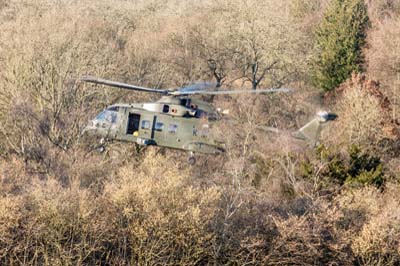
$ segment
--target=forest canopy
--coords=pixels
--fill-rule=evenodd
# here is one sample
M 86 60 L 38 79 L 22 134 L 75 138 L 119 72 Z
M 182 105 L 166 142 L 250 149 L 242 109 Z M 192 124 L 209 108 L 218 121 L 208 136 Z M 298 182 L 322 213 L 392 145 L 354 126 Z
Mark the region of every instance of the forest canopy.
M 0 265 L 398 265 L 400 261 L 400 184 L 400 78 L 400 0 L 363 1 L 359 0 L 217 0 L 183 1 L 161 0 L 139 1 L 113 0 L 82 1 L 72 0 L 0 0 Z M 85 74 L 153 88 L 176 88 L 198 81 L 215 81 L 220 89 L 244 89 L 253 90 L 275 87 L 293 88 L 292 94 L 217 96 L 213 99 L 214 106 L 232 110 L 230 115 L 235 124 L 220 121 L 213 130 L 225 141 L 226 153 L 218 156 L 200 156 L 194 166 L 186 164 L 187 153 L 156 147 L 139 147 L 131 143 L 110 142 L 105 153 L 96 152 L 97 139 L 83 139 L 81 133 L 89 120 L 110 104 L 154 101 L 154 95 L 95 86 L 77 81 Z M 285 136 L 269 134 L 257 130 L 260 126 L 292 131 L 299 129 L 321 109 L 337 113 L 339 118 L 324 129 L 319 145 L 312 147 L 294 142 Z

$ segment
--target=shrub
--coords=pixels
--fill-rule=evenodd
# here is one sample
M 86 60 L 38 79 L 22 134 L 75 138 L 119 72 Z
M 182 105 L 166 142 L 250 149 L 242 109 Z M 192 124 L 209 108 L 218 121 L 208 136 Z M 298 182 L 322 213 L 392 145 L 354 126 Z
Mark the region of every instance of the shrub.
M 369 22 L 367 12 L 367 8 L 363 0 L 333 0 L 326 13 L 320 26 L 316 32 L 316 38 L 315 45 L 316 53 L 313 65 L 314 79 L 315 85 L 326 91 L 334 89 L 344 81 L 349 78 L 352 72 L 361 72 L 363 69 L 364 58 L 362 54 L 362 50 L 366 42 L 366 30 Z
M 370 47 L 366 52 L 366 57 L 368 65 L 368 74 L 375 79 L 380 81 L 381 85 L 382 91 L 391 101 L 393 105 L 393 109 L 390 115 L 394 119 L 400 119 L 400 95 L 398 91 L 400 80 L 399 74 L 400 68 L 400 21 L 399 17 L 400 11 L 400 1 L 377 1 L 377 3 L 387 3 L 389 7 L 391 3 L 396 6 L 397 13 L 392 14 L 392 19 L 386 19 L 381 22 L 377 21 L 372 30 L 370 31 L 368 41 Z M 388 8 L 383 12 L 387 14 L 393 12 L 394 8 L 389 8 Z
M 350 158 L 348 173 L 346 180 L 347 183 L 355 183 L 365 185 L 374 185 L 380 188 L 384 183 L 384 176 L 383 167 L 380 158 L 370 154 L 361 152 L 360 148 L 355 145 L 352 145 L 349 152 Z
M 380 87 L 379 82 L 369 79 L 362 73 L 357 75 L 352 75 L 351 79 L 344 83 L 334 92 L 325 94 L 325 101 L 337 110 L 338 120 L 330 124 L 325 132 L 329 133 L 329 137 L 326 138 L 328 143 L 348 146 L 355 144 L 369 149 L 376 148 L 383 139 L 392 139 L 394 142 L 387 142 L 394 144 L 400 136 L 400 132 L 399 121 L 392 119 L 393 106 L 390 101 L 383 93 Z
M 207 188 L 193 187 L 187 180 L 188 174 L 186 170 L 179 170 L 179 166 L 172 167 L 167 159 L 163 158 L 160 154 L 156 155 L 154 150 L 150 150 L 139 168 L 134 168 L 127 166 L 121 169 L 118 180 L 106 186 L 106 195 L 110 197 L 113 204 L 117 207 L 129 229 L 131 263 L 135 265 L 154 264 L 164 264 L 175 265 L 179 264 L 192 265 L 205 261 L 212 261 L 213 252 L 211 247 L 215 237 L 210 230 L 210 224 L 214 217 L 220 194 L 214 186 Z
M 399 240 L 400 235 L 399 218 L 398 184 L 388 184 L 384 193 L 376 193 L 373 195 L 362 191 L 352 198 L 353 202 L 361 201 L 366 197 L 370 202 L 364 207 L 368 212 L 367 219 L 361 230 L 354 235 L 351 246 L 355 256 L 355 261 L 357 265 L 398 265 L 400 262 L 400 256 L 399 249 L 400 245 Z
M 379 188 L 383 186 L 385 182 L 385 173 L 383 169 L 383 165 L 380 158 L 366 151 L 362 151 L 357 145 L 351 145 L 345 155 L 321 145 L 317 148 L 316 153 L 318 160 L 316 161 L 303 161 L 300 165 L 300 172 L 303 177 L 310 178 L 316 176 L 320 177 L 319 182 L 320 188 L 328 188 L 335 184 L 341 185 L 348 184 L 354 186 L 360 186 L 373 185 Z

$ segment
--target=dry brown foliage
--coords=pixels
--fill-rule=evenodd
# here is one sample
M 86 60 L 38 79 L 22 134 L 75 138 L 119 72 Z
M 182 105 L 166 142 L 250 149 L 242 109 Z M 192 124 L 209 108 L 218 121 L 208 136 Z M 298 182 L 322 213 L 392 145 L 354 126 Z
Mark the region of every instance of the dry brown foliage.
M 309 86 L 307 71 L 314 28 L 317 24 L 328 1 L 254 1 L 166 1 L 162 0 L 140 1 L 14 0 L 0 1 L 0 265 L 396 265 L 400 264 L 399 245 L 399 160 L 388 154 L 384 158 L 384 173 L 389 181 L 379 189 L 372 186 L 342 187 L 328 177 L 329 165 L 313 149 L 290 140 L 290 134 L 273 135 L 257 130 L 260 125 L 292 131 L 305 124 L 320 107 L 318 90 Z M 265 87 L 282 84 L 297 89 L 295 93 L 264 96 L 214 97 L 215 106 L 231 110 L 231 116 L 214 127 L 214 134 L 226 142 L 227 152 L 220 156 L 199 156 L 197 165 L 186 165 L 186 153 L 153 147 L 139 148 L 129 144 L 110 143 L 104 155 L 94 152 L 95 140 L 82 139 L 80 133 L 88 119 L 108 104 L 149 100 L 152 96 L 111 90 L 79 83 L 76 79 L 86 73 L 146 86 L 175 87 L 200 79 L 217 80 L 224 86 L 250 88 L 258 80 L 257 86 Z M 324 134 L 325 144 L 332 144 L 332 150 L 345 150 L 347 144 L 356 142 L 367 146 L 386 137 L 396 138 L 398 100 L 394 84 L 397 60 L 395 45 L 387 40 L 397 37 L 397 20 L 393 18 L 372 29 L 371 46 L 366 52 L 370 62 L 369 75 L 381 79 L 382 88 L 360 75 L 339 88 L 335 109 L 341 118 Z M 370 4 L 371 14 L 377 14 L 373 21 L 382 21 L 382 14 L 394 14 L 397 1 L 378 1 Z M 348 156 L 344 151 L 340 158 Z
M 334 105 L 337 110 L 341 120 L 333 125 L 336 134 L 335 141 L 349 145 L 355 143 L 367 146 L 376 145 L 383 139 L 387 138 L 396 141 L 400 138 L 400 122 L 392 117 L 392 105 L 388 98 L 382 93 L 378 82 L 367 79 L 365 75 L 359 74 L 354 74 L 351 79 L 339 87 L 336 91 L 326 95 L 325 99 L 328 104 Z
M 400 45 L 399 30 L 400 23 L 399 19 L 400 9 L 400 1 L 384 1 L 371 1 L 370 12 L 374 22 L 368 38 L 369 48 L 366 52 L 366 56 L 368 64 L 368 72 L 372 78 L 380 81 L 382 92 L 389 97 L 393 105 L 392 114 L 393 119 L 399 119 L 399 106 L 400 101 L 399 99 L 400 91 L 399 87 L 400 81 L 399 70 L 400 58 L 399 49 Z

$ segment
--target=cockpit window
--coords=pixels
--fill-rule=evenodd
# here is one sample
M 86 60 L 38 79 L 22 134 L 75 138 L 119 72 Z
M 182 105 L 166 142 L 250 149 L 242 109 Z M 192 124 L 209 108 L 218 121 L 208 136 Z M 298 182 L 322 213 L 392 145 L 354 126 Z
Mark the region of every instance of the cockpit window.
M 113 124 L 115 124 L 117 122 L 118 118 L 118 113 L 114 111 L 106 110 L 97 115 L 95 119 L 99 121 L 102 121 L 107 122 Z
M 113 106 L 106 109 L 109 111 L 114 111 L 118 112 L 119 110 L 119 106 Z

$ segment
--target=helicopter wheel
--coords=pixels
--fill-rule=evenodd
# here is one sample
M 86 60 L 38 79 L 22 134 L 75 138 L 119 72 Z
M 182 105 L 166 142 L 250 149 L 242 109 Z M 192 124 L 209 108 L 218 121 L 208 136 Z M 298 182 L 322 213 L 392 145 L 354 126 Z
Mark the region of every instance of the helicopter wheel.
M 194 165 L 196 163 L 196 159 L 194 155 L 196 154 L 192 151 L 190 151 L 188 159 L 188 163 L 191 165 Z
M 188 159 L 188 164 L 193 165 L 196 163 L 196 157 L 194 157 L 194 152 L 192 151 L 190 151 Z
M 196 162 L 196 158 L 194 156 L 190 156 L 189 158 L 188 156 L 188 161 L 189 165 L 194 165 Z
M 98 149 L 97 149 L 99 153 L 103 153 L 106 149 L 104 145 L 100 145 L 102 146 L 98 147 Z

